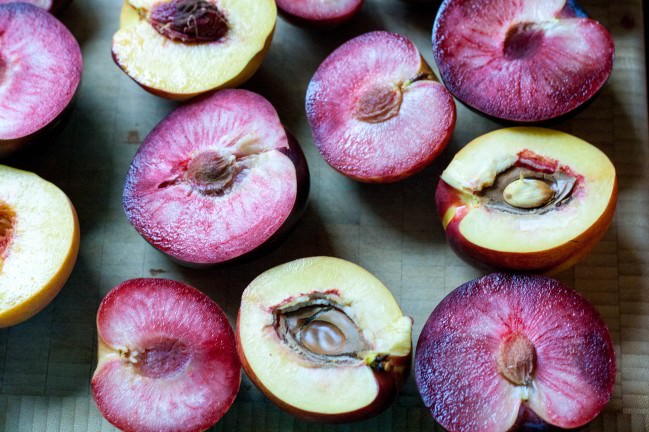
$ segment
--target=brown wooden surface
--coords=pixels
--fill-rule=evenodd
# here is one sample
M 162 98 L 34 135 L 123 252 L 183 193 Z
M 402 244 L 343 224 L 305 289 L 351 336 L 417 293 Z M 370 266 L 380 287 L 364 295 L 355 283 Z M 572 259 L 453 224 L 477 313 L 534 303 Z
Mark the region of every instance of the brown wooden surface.
M 114 66 L 110 56 L 110 38 L 117 27 L 119 3 L 106 0 L 76 0 L 61 16 L 81 43 L 85 65 L 82 87 L 69 124 L 58 137 L 27 154 L 18 155 L 5 163 L 29 169 L 58 184 L 68 193 L 79 211 L 82 233 L 81 254 L 72 277 L 58 298 L 43 312 L 23 325 L 0 331 L 0 431 L 84 431 L 113 430 L 96 410 L 88 389 L 95 362 L 96 340 L 94 318 L 99 301 L 114 285 L 128 278 L 153 276 L 172 278 L 190 283 L 210 294 L 234 320 L 242 290 L 257 274 L 277 264 L 306 255 L 334 255 L 354 261 L 374 272 L 393 292 L 406 312 L 415 318 L 414 342 L 430 311 L 451 289 L 481 273 L 461 262 L 448 248 L 433 209 L 433 191 L 440 171 L 460 147 L 475 136 L 500 127 L 458 105 L 457 128 L 450 147 L 430 169 L 405 182 L 384 186 L 362 185 L 343 178 L 324 163 L 313 146 L 303 109 L 306 84 L 320 62 L 340 43 L 363 32 L 378 29 L 396 30 L 412 38 L 427 60 L 432 64 L 430 32 L 437 7 L 408 5 L 397 0 L 367 0 L 363 11 L 351 24 L 326 33 L 309 31 L 286 24 L 280 18 L 272 48 L 262 68 L 246 86 L 266 96 L 277 108 L 285 124 L 298 136 L 310 164 L 313 182 L 310 206 L 303 220 L 283 244 L 266 257 L 242 265 L 209 271 L 193 271 L 176 266 L 146 244 L 127 222 L 120 206 L 124 176 L 137 146 L 153 126 L 176 105 L 144 92 Z M 596 250 L 576 268 L 559 275 L 594 302 L 606 320 L 615 342 L 619 370 L 613 400 L 586 431 L 649 431 L 649 153 L 642 0 L 582 0 L 584 8 L 613 32 L 618 56 L 612 78 L 600 96 L 579 115 L 556 126 L 596 144 L 612 158 L 619 172 L 619 205 L 614 224 Z M 245 378 L 236 405 L 213 430 L 234 431 L 411 431 L 436 430 L 434 423 L 421 404 L 412 376 L 394 408 L 374 419 L 353 425 L 316 425 L 303 423 L 276 409 Z

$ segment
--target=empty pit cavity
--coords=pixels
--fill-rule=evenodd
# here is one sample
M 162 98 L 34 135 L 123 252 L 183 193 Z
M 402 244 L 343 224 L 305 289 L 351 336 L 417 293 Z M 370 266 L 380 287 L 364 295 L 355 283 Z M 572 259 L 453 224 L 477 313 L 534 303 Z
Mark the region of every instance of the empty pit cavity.
M 500 345 L 498 355 L 498 369 L 501 375 L 513 384 L 520 386 L 526 386 L 531 383 L 534 375 L 536 364 L 536 351 L 534 346 L 527 336 L 521 333 L 512 333 L 504 338 Z
M 2 261 L 7 257 L 10 244 L 15 230 L 16 218 L 16 213 L 7 203 L 0 201 L 0 270 L 2 265 Z
M 316 296 L 282 307 L 278 307 L 273 311 L 274 319 L 274 327 L 280 339 L 291 349 L 312 362 L 324 365 L 345 364 L 354 364 L 360 361 L 360 353 L 368 350 L 368 345 L 363 336 L 361 331 L 351 317 L 344 311 L 343 307 L 328 299 Z
M 149 21 L 156 31 L 165 37 L 171 40 L 188 44 L 206 43 L 218 41 L 225 36 L 228 31 L 228 23 L 226 18 L 214 4 L 205 0 L 173 0 L 169 2 L 156 3 L 149 16 Z
M 140 374 L 144 376 L 157 379 L 174 375 L 183 370 L 185 366 L 190 360 L 190 353 L 186 345 L 179 341 L 175 340 L 164 340 L 146 349 L 140 353 L 128 353 L 127 357 L 130 362 L 134 364 Z
M 402 101 L 402 93 L 400 87 L 390 83 L 379 83 L 370 86 L 361 90 L 352 114 L 357 119 L 369 123 L 379 123 L 384 122 L 398 115 Z
M 544 32 L 532 23 L 521 23 L 511 27 L 508 31 L 503 44 L 503 52 L 506 59 L 513 60 L 525 59 L 531 57 L 536 53 L 543 43 L 544 37 Z

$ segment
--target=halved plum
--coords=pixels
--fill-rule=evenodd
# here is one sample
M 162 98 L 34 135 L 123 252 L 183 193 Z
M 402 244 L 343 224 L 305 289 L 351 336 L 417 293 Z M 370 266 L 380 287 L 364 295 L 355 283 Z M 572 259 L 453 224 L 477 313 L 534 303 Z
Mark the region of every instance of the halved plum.
M 437 422 L 450 432 L 502 432 L 510 430 L 521 419 L 536 419 L 561 428 L 576 428 L 594 419 L 610 399 L 615 377 L 615 355 L 610 335 L 605 324 L 593 306 L 577 292 L 553 279 L 536 275 L 512 275 L 495 273 L 466 283 L 451 292 L 433 311 L 424 327 L 418 342 L 415 361 L 416 382 L 424 402 Z
M 436 78 L 413 43 L 402 35 L 381 31 L 376 31 L 359 36 L 345 43 L 326 58 L 317 70 L 308 87 L 306 98 L 306 112 L 316 145 L 323 157 L 333 168 L 353 179 L 366 182 L 394 182 L 412 175 L 426 167 L 446 146 L 453 132 L 456 115 L 454 102 L 450 94 Z
M 280 12 L 286 19 L 297 24 L 323 26 L 339 24 L 350 19 L 361 10 L 363 4 L 363 0 L 331 0 L 327 1 L 317 0 L 277 0 L 277 5 Z
M 226 262 L 250 253 L 270 243 L 293 226 L 305 208 L 309 190 L 309 176 L 305 158 L 296 140 L 288 136 L 273 106 L 260 95 L 244 90 L 224 90 L 176 109 L 155 127 L 146 138 L 135 156 L 128 172 L 123 197 L 123 206 L 129 221 L 144 238 L 155 247 L 181 263 L 189 265 L 208 265 Z
M 492 117 L 517 122 L 537 122 L 559 117 L 577 108 L 593 97 L 604 85 L 612 71 L 614 55 L 614 45 L 610 34 L 602 25 L 586 16 L 573 0 L 530 0 L 526 1 L 504 0 L 445 0 L 439 10 L 433 31 L 434 54 L 442 79 L 453 95 L 469 106 Z
M 24 3 L 0 4 L 0 33 L 2 40 L 0 47 L 0 155 L 8 153 L 24 145 L 47 127 L 56 125 L 71 102 L 80 82 L 82 71 L 82 59 L 80 47 L 74 37 L 65 26 L 49 13 L 39 7 Z
M 21 2 L 28 3 L 41 8 L 53 14 L 57 13 L 72 0 L 21 0 Z M 16 0 L 0 0 L 0 4 L 16 3 Z
M 198 432 L 209 428 L 225 414 L 234 401 L 241 381 L 241 365 L 236 352 L 234 332 L 226 316 L 216 303 L 197 289 L 176 281 L 161 279 L 132 279 L 119 284 L 102 301 L 97 315 L 98 347 L 98 365 L 92 379 L 92 392 L 99 410 L 108 421 L 123 431 L 152 432 Z

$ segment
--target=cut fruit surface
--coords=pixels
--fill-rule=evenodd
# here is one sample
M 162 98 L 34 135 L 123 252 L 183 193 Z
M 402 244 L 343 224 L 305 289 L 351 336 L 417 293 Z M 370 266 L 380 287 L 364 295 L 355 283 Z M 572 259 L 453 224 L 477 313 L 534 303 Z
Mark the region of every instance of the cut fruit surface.
M 67 197 L 59 188 L 35 174 L 0 165 L 0 328 L 17 324 L 29 318 L 41 310 L 51 302 L 66 282 L 75 264 L 79 247 L 79 226 L 77 216 L 73 206 Z
M 335 422 L 359 420 L 376 414 L 387 407 L 393 399 L 408 373 L 410 362 L 412 319 L 404 317 L 390 291 L 367 271 L 349 262 L 335 258 L 317 257 L 297 260 L 268 270 L 253 281 L 244 292 L 237 322 L 238 348 L 246 372 L 262 391 L 279 406 L 293 414 L 310 420 Z
M 123 206 L 129 220 L 143 237 L 159 250 L 184 263 L 191 264 L 214 264 L 232 260 L 255 250 L 287 230 L 295 223 L 305 207 L 309 184 L 306 161 L 296 141 L 288 137 L 272 105 L 259 95 L 245 90 L 225 90 L 177 109 L 161 122 L 147 137 L 136 154 L 128 173 L 123 198 Z
M 613 217 L 617 194 L 615 169 L 606 155 L 593 146 L 571 135 L 547 129 L 535 128 L 507 128 L 483 135 L 465 146 L 454 158 L 442 175 L 436 193 L 437 210 L 446 230 L 449 243 L 462 257 L 489 267 L 515 270 L 555 272 L 573 265 L 590 250 L 604 234 Z
M 82 60 L 80 48 L 77 42 L 65 26 L 50 14 L 39 7 L 23 3 L 0 4 L 0 33 L 2 37 L 0 48 L 0 153 L 6 153 L 14 149 L 50 124 L 54 124 L 71 102 L 80 82 L 82 70 Z
M 174 99 L 185 99 L 210 90 L 227 87 L 235 87 L 247 80 L 259 68 L 271 41 L 277 14 L 275 2 L 271 0 L 218 0 L 177 0 L 159 2 L 151 0 L 127 0 L 122 7 L 119 31 L 114 35 L 112 52 L 115 62 L 132 78 L 146 89 L 158 95 Z
M 188 432 L 205 430 L 214 424 L 227 412 L 238 392 L 241 377 L 239 360 L 236 353 L 233 330 L 222 310 L 207 296 L 194 288 L 176 281 L 160 279 L 133 279 L 118 285 L 102 301 L 97 316 L 97 326 L 99 341 L 98 365 L 92 379 L 92 389 L 95 400 L 103 416 L 114 425 L 124 431 Z
M 564 428 L 574 428 L 585 424 L 597 416 L 610 398 L 615 378 L 615 356 L 610 336 L 604 322 L 591 304 L 579 294 L 561 283 L 552 279 L 536 275 L 524 276 L 492 274 L 460 286 L 446 297 L 431 314 L 418 341 L 415 362 L 415 374 L 418 388 L 426 405 L 435 419 L 450 432 L 489 431 L 507 431 L 516 423 L 520 409 L 529 409 L 548 424 Z
M 353 17 L 356 13 L 360 11 L 363 5 L 363 0 L 330 0 L 326 1 L 318 0 L 277 0 L 277 6 L 281 13 L 288 19 L 302 24 L 323 25 L 329 25 L 341 23 Z
M 585 13 L 571 0 L 536 0 L 523 2 L 510 0 L 485 1 L 481 0 L 445 0 L 439 10 L 433 31 L 434 54 L 444 83 L 455 96 L 468 105 L 488 115 L 501 119 L 523 122 L 543 121 L 561 116 L 577 108 L 596 94 L 606 82 L 612 70 L 614 54 L 613 41 L 608 31 L 599 23 L 586 17 Z
M 333 168 L 354 179 L 369 182 L 391 182 L 405 178 L 423 169 L 444 149 L 450 139 L 455 123 L 455 106 L 451 96 L 435 77 L 413 43 L 404 36 L 386 32 L 372 32 L 357 37 L 345 43 L 330 55 L 320 66 L 309 84 L 306 97 L 306 109 L 315 144 L 324 158 Z

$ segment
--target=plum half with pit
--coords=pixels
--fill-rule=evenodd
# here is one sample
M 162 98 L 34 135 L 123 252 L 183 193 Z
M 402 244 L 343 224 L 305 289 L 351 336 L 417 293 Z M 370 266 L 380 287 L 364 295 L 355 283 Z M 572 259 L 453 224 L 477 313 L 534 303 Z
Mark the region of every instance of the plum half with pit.
M 199 290 L 177 281 L 162 279 L 131 279 L 120 284 L 108 293 L 101 303 L 97 314 L 98 350 L 98 364 L 92 379 L 92 392 L 99 410 L 109 422 L 125 432 L 195 432 L 204 431 L 214 424 L 226 413 L 236 397 L 241 379 L 241 366 L 236 352 L 234 332 L 226 316 L 216 303 Z
M 237 323 L 237 347 L 245 372 L 265 395 L 287 412 L 308 420 L 326 422 L 349 422 L 368 418 L 381 412 L 393 401 L 410 370 L 412 319 L 404 316 L 390 291 L 374 276 L 359 266 L 341 259 L 329 257 L 313 257 L 296 260 L 268 270 L 252 281 L 243 293 Z
M 296 140 L 284 129 L 273 106 L 260 95 L 246 90 L 224 90 L 176 109 L 157 125 L 145 139 L 135 156 L 129 169 L 123 195 L 123 206 L 129 221 L 150 244 L 180 263 L 192 266 L 205 266 L 227 262 L 253 253 L 273 243 L 294 226 L 306 207 L 309 187 L 309 176 L 306 160 Z
M 560 117 L 576 109 L 589 100 L 602 88 L 613 70 L 614 46 L 610 33 L 598 22 L 589 18 L 574 0 L 445 0 L 439 9 L 433 31 L 433 52 L 443 81 L 454 96 L 469 106 L 491 117 L 516 122 L 538 122 Z
M 360 11 L 363 5 L 363 0 L 330 0 L 326 1 L 318 0 L 277 0 L 277 6 L 281 14 L 288 20 L 296 24 L 312 27 L 313 26 L 329 26 L 339 24 L 349 20 Z
M 454 130 L 456 116 L 455 105 L 450 94 L 436 78 L 411 40 L 401 35 L 383 31 L 376 31 L 359 36 L 342 45 L 324 60 L 309 83 L 306 98 L 306 112 L 316 145 L 326 162 L 339 172 L 358 181 L 378 183 L 398 181 L 419 172 L 433 161 L 446 146 Z
M 571 267 L 592 250 L 605 233 L 613 218 L 617 200 L 617 185 L 615 168 L 606 155 L 594 146 L 570 134 L 543 128 L 516 127 L 501 129 L 478 137 L 460 150 L 442 174 L 435 195 L 437 211 L 444 227 L 448 241 L 457 254 L 472 264 L 491 269 L 554 273 Z
M 418 341 L 415 359 L 415 375 L 418 388 L 425 405 L 439 424 L 450 432 L 507 432 L 527 423 L 538 428 L 545 424 L 563 428 L 574 428 L 584 425 L 596 417 L 610 399 L 615 378 L 615 355 L 610 335 L 604 322 L 593 306 L 581 295 L 562 283 L 544 276 L 495 273 L 466 283 L 452 291 L 433 311 L 425 325 Z
M 83 67 L 80 47 L 74 37 L 64 25 L 53 16 L 39 7 L 24 3 L 0 4 L 0 33 L 2 40 L 0 47 L 0 156 L 14 151 L 50 130 L 60 122 L 72 101 L 80 82 Z

